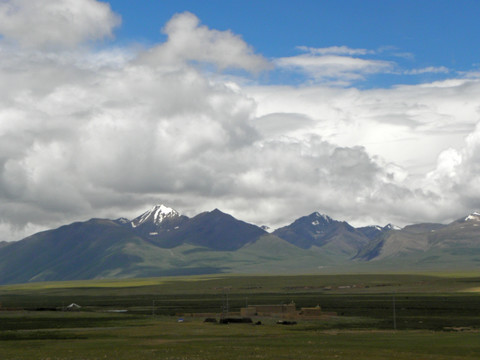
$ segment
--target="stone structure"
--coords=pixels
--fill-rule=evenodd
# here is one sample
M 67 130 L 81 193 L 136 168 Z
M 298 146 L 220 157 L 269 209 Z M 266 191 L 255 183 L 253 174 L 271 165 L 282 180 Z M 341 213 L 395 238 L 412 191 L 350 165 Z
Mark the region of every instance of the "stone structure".
M 316 307 L 310 308 L 301 308 L 300 313 L 298 313 L 302 316 L 307 317 L 317 317 L 322 316 L 322 311 L 320 306 L 318 304 Z
M 316 307 L 308 308 L 303 308 L 302 307 L 300 311 L 296 310 L 295 302 L 289 304 L 271 305 L 250 305 L 245 308 L 241 308 L 240 314 L 242 317 L 265 316 L 269 316 L 286 318 L 290 319 L 309 318 L 320 318 L 323 314 L 320 306 L 318 304 Z
M 241 316 L 291 316 L 297 314 L 296 307 L 294 302 L 289 304 L 269 305 L 250 305 L 246 308 L 241 308 Z

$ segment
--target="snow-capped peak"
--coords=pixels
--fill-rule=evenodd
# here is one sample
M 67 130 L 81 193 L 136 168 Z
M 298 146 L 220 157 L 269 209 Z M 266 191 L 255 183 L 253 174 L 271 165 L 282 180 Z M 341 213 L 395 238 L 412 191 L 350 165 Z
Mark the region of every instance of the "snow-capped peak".
M 386 230 L 401 230 L 402 228 L 392 224 L 388 224 L 383 228 Z
M 480 213 L 478 212 L 474 212 L 472 213 L 465 218 L 465 221 L 480 221 Z
M 374 230 L 381 231 L 385 228 L 380 227 L 382 226 L 376 225 L 368 225 L 364 227 L 367 228 Z
M 320 214 L 319 212 L 315 212 L 315 216 L 318 218 L 322 218 L 325 222 L 329 223 L 334 220 L 328 216 L 324 214 Z M 319 224 L 318 221 L 316 221 L 312 222 L 313 225 L 317 225 Z
M 153 222 L 156 226 L 163 222 L 166 218 L 170 218 L 180 215 L 177 211 L 162 204 L 155 206 L 138 217 L 131 222 L 132 227 L 137 227 L 142 224 L 148 221 Z
M 380 232 L 384 230 L 385 229 L 386 229 L 386 227 L 384 228 L 380 227 L 382 226 L 376 225 L 370 225 L 363 227 L 366 228 L 371 229 L 373 231 L 380 231 Z

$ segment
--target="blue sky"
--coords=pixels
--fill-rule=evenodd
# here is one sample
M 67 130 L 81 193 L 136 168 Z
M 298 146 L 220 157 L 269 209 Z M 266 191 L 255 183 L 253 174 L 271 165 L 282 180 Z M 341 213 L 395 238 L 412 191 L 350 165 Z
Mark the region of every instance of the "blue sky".
M 452 1 L 445 0 L 403 1 L 381 0 L 297 1 L 186 1 L 110 0 L 112 9 L 122 15 L 122 26 L 116 31 L 117 41 L 142 41 L 153 43 L 164 40 L 166 36 L 159 31 L 173 14 L 188 11 L 198 16 L 203 23 L 214 29 L 229 30 L 239 35 L 258 52 L 268 58 L 292 56 L 300 53 L 299 46 L 318 48 L 341 46 L 356 49 L 366 49 L 375 53 L 366 55 L 367 58 L 381 59 L 396 62 L 395 74 L 369 77 L 369 82 L 361 85 L 370 87 L 394 85 L 398 83 L 415 83 L 446 78 L 448 73 L 426 73 L 405 76 L 402 72 L 413 69 L 437 68 L 444 67 L 451 72 L 468 71 L 479 68 L 480 47 L 479 2 L 466 0 Z M 270 81 L 289 81 L 284 77 L 279 79 L 274 75 L 270 75 Z
M 276 228 L 315 211 L 358 225 L 394 223 L 401 226 L 418 222 L 449 222 L 480 209 L 480 48 L 479 1 L 446 1 L 274 1 L 66 0 L 1 0 L 0 13 L 0 240 L 17 240 L 33 232 L 92 217 L 134 217 L 156 204 L 165 204 L 188 216 L 217 208 L 243 220 Z

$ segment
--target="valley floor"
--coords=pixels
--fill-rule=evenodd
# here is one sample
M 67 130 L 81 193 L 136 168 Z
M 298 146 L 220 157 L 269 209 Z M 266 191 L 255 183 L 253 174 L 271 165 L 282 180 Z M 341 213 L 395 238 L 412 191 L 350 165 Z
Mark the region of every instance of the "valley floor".
M 322 330 L 316 329 L 316 323 L 300 323 L 295 326 L 282 326 L 268 321 L 260 326 L 241 324 L 220 325 L 203 323 L 201 319 L 179 323 L 175 317 L 155 317 L 123 321 L 112 327 L 73 328 L 40 330 L 2 331 L 0 335 L 0 355 L 2 359 L 48 359 L 52 360 L 69 359 L 172 359 L 219 359 L 355 359 L 359 360 L 390 359 L 443 359 L 447 360 L 464 359 L 478 359 L 480 355 L 479 333 L 475 331 L 459 332 L 370 330 Z
M 0 287 L 0 359 L 21 360 L 161 359 L 177 360 L 238 359 L 383 359 L 450 359 L 480 359 L 480 295 L 476 291 L 480 286 L 480 278 L 474 274 L 441 276 L 421 275 L 385 275 L 264 276 L 224 276 L 145 279 L 26 284 Z M 298 308 L 320 305 L 325 312 L 336 312 L 339 316 L 326 316 L 320 320 L 298 320 L 296 325 L 279 325 L 276 318 L 253 318 L 262 325 L 203 323 L 204 318 L 181 318 L 174 313 L 219 312 L 227 298 L 231 311 L 236 311 L 248 304 L 285 304 L 294 301 Z M 72 302 L 81 304 L 80 311 L 62 311 Z

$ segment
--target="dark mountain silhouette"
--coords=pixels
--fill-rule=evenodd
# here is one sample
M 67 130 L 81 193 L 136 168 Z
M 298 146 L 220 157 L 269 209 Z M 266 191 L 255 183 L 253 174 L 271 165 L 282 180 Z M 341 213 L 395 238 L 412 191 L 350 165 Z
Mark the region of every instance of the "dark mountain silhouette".
M 402 229 L 389 225 L 356 228 L 343 221 L 338 221 L 315 212 L 269 234 L 260 227 L 239 220 L 217 209 L 188 218 L 163 205 L 158 205 L 132 220 L 121 218 L 115 220 L 99 219 L 73 223 L 59 228 L 38 233 L 16 242 L 0 242 L 0 284 L 42 281 L 204 274 L 232 272 L 274 273 L 279 272 L 341 272 L 363 270 L 376 271 L 415 270 L 476 269 L 480 263 L 480 213 L 473 213 L 446 225 L 428 223 L 409 225 Z
M 325 247 L 334 252 L 341 253 L 346 255 L 353 256 L 362 248 L 367 245 L 370 239 L 361 231 L 353 227 L 346 222 L 342 222 L 334 220 L 326 215 L 316 212 L 307 216 L 301 217 L 289 225 L 281 228 L 274 231 L 273 234 L 287 241 L 292 244 L 304 249 L 308 249 L 313 246 L 320 247 Z
M 141 247 L 143 240 L 137 237 L 130 231 L 110 220 L 94 219 L 85 222 L 79 222 L 64 226 L 57 229 L 41 232 L 26 238 L 21 241 L 11 243 L 7 246 L 0 248 L 0 283 L 6 283 L 34 281 L 69 280 L 92 278 L 99 273 L 118 270 L 118 276 L 123 272 L 128 272 L 129 268 L 142 261 L 142 258 L 123 253 L 120 249 L 130 243 Z
M 236 219 L 232 216 L 224 213 L 217 209 L 210 212 L 204 212 L 186 221 L 183 226 L 165 236 L 164 241 L 160 243 L 162 246 L 173 247 L 182 244 L 188 244 L 205 247 L 214 250 L 225 250 L 230 251 L 237 250 L 247 244 L 254 242 L 261 236 L 267 233 L 259 227 Z

